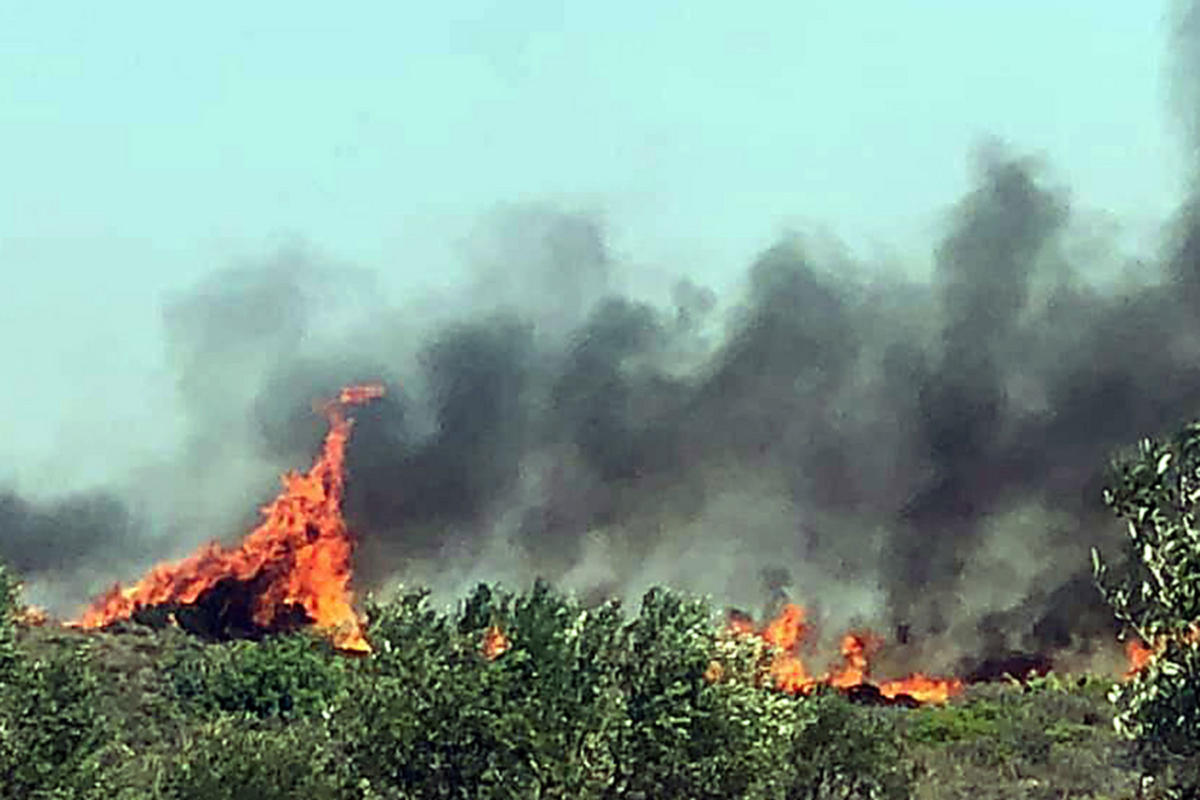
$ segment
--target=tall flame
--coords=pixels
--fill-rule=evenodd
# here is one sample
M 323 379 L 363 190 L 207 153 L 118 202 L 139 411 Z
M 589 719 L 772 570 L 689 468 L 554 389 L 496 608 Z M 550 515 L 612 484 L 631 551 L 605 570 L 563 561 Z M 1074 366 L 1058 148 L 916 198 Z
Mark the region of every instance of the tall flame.
M 185 560 L 156 566 L 135 585 L 123 589 L 118 583 L 95 601 L 75 624 L 85 628 L 95 628 L 129 617 L 139 609 L 166 604 L 191 604 L 224 579 L 254 585 L 253 622 L 264 629 L 280 627 L 301 608 L 310 623 L 328 632 L 338 648 L 361 652 L 370 651 L 350 591 L 352 539 L 341 513 L 345 479 L 345 451 L 353 421 L 346 416 L 347 406 L 365 403 L 384 395 L 384 387 L 377 384 L 344 387 L 336 398 L 320 407 L 330 424 L 321 453 L 307 473 L 289 472 L 282 476 L 283 489 L 273 502 L 261 509 L 264 521 L 231 550 L 213 541 Z
M 771 663 L 770 672 L 776 687 L 784 692 L 797 693 L 810 691 L 816 682 L 810 675 L 799 653 L 799 648 L 808 631 L 805 609 L 797 604 L 787 603 L 772 621 L 766 625 L 760 634 L 763 640 L 776 649 L 776 655 Z

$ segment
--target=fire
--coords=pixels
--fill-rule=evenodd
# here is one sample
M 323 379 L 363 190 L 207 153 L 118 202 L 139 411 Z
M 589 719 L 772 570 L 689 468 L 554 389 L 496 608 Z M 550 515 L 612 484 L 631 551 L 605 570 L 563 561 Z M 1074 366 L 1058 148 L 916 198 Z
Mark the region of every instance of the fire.
M 1140 639 L 1134 638 L 1128 640 L 1125 645 L 1125 652 L 1128 663 L 1128 668 L 1124 674 L 1125 679 L 1132 679 L 1147 665 L 1155 653 L 1155 649 L 1145 643 Z
M 849 633 L 843 636 L 841 643 L 841 651 L 844 662 L 842 666 L 830 675 L 828 683 L 836 688 L 848 688 L 866 683 L 868 668 L 868 655 L 878 649 L 883 643 L 881 638 L 868 632 L 861 633 Z
M 906 694 L 921 703 L 945 703 L 952 697 L 962 693 L 964 686 L 963 680 L 955 678 L 946 678 L 930 677 L 918 672 L 905 678 L 880 682 L 878 686 L 881 695 L 890 699 Z
M 1167 642 L 1167 637 L 1161 636 L 1151 645 L 1140 638 L 1134 637 L 1127 640 L 1124 648 L 1128 666 L 1123 676 L 1127 680 L 1131 680 L 1147 666 L 1151 660 L 1165 650 Z M 1188 627 L 1186 634 L 1178 635 L 1179 640 L 1194 644 L 1200 641 L 1200 622 L 1193 622 Z
M 815 683 L 797 652 L 808 630 L 805 611 L 800 605 L 787 603 L 780 612 L 763 630 L 760 635 L 764 641 L 776 648 L 777 654 L 771 663 L 770 672 L 777 688 L 790 693 L 809 692 Z
M 158 565 L 132 587 L 114 586 L 87 609 L 75 625 L 93 629 L 130 616 L 139 609 L 167 604 L 191 605 L 220 582 L 233 581 L 253 591 L 251 614 L 254 624 L 266 630 L 284 627 L 302 610 L 307 622 L 328 632 L 337 647 L 349 651 L 370 652 L 350 591 L 352 539 L 341 513 L 345 479 L 345 451 L 353 421 L 346 416 L 346 407 L 382 397 L 385 388 L 377 384 L 344 387 L 336 398 L 321 407 L 330 425 L 320 454 L 307 473 L 289 472 L 282 476 L 283 489 L 273 502 L 261 509 L 264 519 L 235 549 L 211 542 L 183 561 Z
M 493 660 L 504 654 L 510 648 L 511 643 L 508 638 L 498 626 L 492 625 L 487 628 L 483 638 L 482 649 L 484 656 L 487 660 Z
M 344 387 L 340 390 L 337 400 L 328 405 L 353 405 L 364 404 L 372 400 L 382 398 L 385 393 L 385 387 L 380 384 L 362 384 Z
M 742 613 L 730 613 L 727 625 L 728 632 L 737 636 L 755 636 L 775 648 L 768 671 L 776 689 L 793 694 L 808 694 L 821 684 L 847 690 L 862 685 L 874 685 L 882 696 L 891 699 L 906 695 L 920 702 L 942 703 L 964 690 L 963 681 L 953 678 L 936 678 L 917 673 L 904 678 L 873 684 L 869 678 L 869 657 L 883 645 L 882 638 L 868 631 L 851 632 L 844 635 L 840 644 L 842 662 L 818 678 L 809 672 L 800 653 L 800 648 L 809 631 L 804 607 L 788 602 L 772 620 L 760 629 L 756 630 L 751 619 Z M 714 676 L 719 674 L 719 670 L 712 670 Z
M 30 605 L 25 605 L 18 609 L 15 616 L 15 620 L 16 624 L 24 627 L 39 627 L 45 625 L 49 619 L 48 613 L 41 607 Z

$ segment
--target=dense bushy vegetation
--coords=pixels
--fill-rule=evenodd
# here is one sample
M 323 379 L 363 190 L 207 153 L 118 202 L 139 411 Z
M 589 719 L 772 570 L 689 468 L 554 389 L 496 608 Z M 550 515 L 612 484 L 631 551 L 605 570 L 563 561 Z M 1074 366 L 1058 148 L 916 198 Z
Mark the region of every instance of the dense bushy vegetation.
M 0 563 L 0 684 L 6 683 L 10 678 L 17 659 L 16 650 L 16 616 L 18 605 L 18 587 L 13 577 L 4 565 Z
M 344 659 L 335 658 L 330 643 L 316 635 L 301 634 L 271 638 L 261 642 L 239 641 L 210 647 L 202 651 L 183 651 L 167 665 L 175 693 L 197 711 L 222 712 L 250 715 L 260 718 L 313 716 L 331 710 L 346 692 L 346 672 Z
M 97 707 L 98 681 L 90 666 L 84 648 L 61 649 L 43 657 L 23 657 L 16 644 L 17 585 L 11 575 L 0 568 L 0 777 L 0 799 L 99 797 L 97 792 L 100 767 L 97 756 L 106 742 L 107 721 Z
M 429 609 L 425 593 L 415 593 L 371 610 L 371 637 L 378 651 L 357 670 L 354 702 L 333 719 L 357 774 L 382 791 L 403 797 L 770 798 L 841 796 L 854 789 L 864 797 L 905 796 L 898 748 L 876 747 L 883 757 L 853 764 L 836 732 L 825 740 L 820 734 L 838 714 L 851 716 L 863 740 L 887 739 L 891 730 L 869 719 L 874 712 L 850 706 L 840 699 L 801 702 L 764 689 L 748 678 L 752 657 L 726 642 L 720 654 L 709 606 L 659 589 L 647 594 L 639 615 L 627 623 L 615 603 L 587 609 L 540 584 L 518 597 L 482 585 L 465 603 L 455 620 Z M 481 653 L 490 629 L 496 628 L 509 639 L 503 655 L 489 660 Z M 709 679 L 717 655 L 729 662 L 724 681 Z M 839 760 L 843 761 L 818 775 L 810 766 Z
M 718 634 L 707 604 L 659 589 L 647 595 L 638 615 L 628 618 L 614 603 L 587 608 L 539 584 L 520 596 L 482 585 L 452 614 L 432 608 L 425 592 L 411 592 L 369 607 L 374 655 L 364 658 L 342 656 L 311 635 L 292 634 L 255 642 L 205 644 L 171 627 L 156 631 L 132 624 L 115 633 L 87 634 L 51 626 L 13 629 L 12 603 L 3 612 L 13 656 L 0 701 L 0 798 L 117 798 L 121 800 L 207 798 L 395 800 L 413 798 L 734 798 L 813 800 L 821 798 L 973 798 L 1130 797 L 1138 772 L 1122 766 L 1123 744 L 1113 731 L 1105 681 L 1051 678 L 1029 685 L 977 687 L 950 706 L 914 709 L 858 707 L 833 691 L 795 699 L 763 687 L 763 650 Z M 484 645 L 495 630 L 507 637 L 499 657 L 487 658 Z
M 15 632 L 15 592 L 7 594 L 2 637 L 11 654 L 0 709 L 0 798 L 393 798 L 899 798 L 909 796 L 912 773 L 894 718 L 886 710 L 855 707 L 836 694 L 797 700 L 772 691 L 760 681 L 763 652 L 719 635 L 708 604 L 659 589 L 647 594 L 639 614 L 628 620 L 615 603 L 587 608 L 540 583 L 519 596 L 482 585 L 453 614 L 431 609 L 426 592 L 412 592 L 369 608 L 371 657 L 342 656 L 309 634 L 292 634 L 251 642 L 204 645 L 176 630 L 151 631 L 130 625 L 118 635 L 35 628 Z M 505 643 L 491 654 L 484 650 L 490 636 Z
M 1140 441 L 1135 451 L 1115 460 L 1111 484 L 1105 493 L 1105 501 L 1128 526 L 1128 537 L 1124 563 L 1115 577 L 1096 556 L 1096 574 L 1116 615 L 1133 634 L 1158 652 L 1133 681 L 1114 688 L 1118 728 L 1136 744 L 1146 772 L 1156 775 L 1181 797 L 1200 794 L 1200 558 L 1200 532 L 1197 515 L 1200 498 L 1200 422 L 1194 422 L 1169 439 Z

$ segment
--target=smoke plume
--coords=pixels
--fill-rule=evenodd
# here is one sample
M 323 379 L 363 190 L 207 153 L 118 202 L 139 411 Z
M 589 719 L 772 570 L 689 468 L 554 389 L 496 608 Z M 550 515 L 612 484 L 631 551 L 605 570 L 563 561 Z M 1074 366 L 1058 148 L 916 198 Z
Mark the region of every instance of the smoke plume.
M 67 575 L 154 540 L 162 557 L 205 537 L 235 537 L 281 468 L 304 467 L 322 433 L 311 404 L 349 381 L 384 380 L 390 395 L 359 411 L 349 455 L 348 519 L 359 540 L 357 579 L 367 589 L 400 581 L 431 584 L 449 596 L 477 579 L 522 583 L 539 574 L 586 595 L 634 597 L 654 582 L 702 592 L 753 610 L 785 593 L 816 608 L 815 618 L 832 627 L 861 622 L 900 632 L 910 657 L 1000 657 L 1015 650 L 1086 654 L 1113 631 L 1088 574 L 1088 549 L 1113 546 L 1122 532 L 1101 506 L 1102 471 L 1112 451 L 1200 414 L 1200 194 L 1194 193 L 1174 221 L 1161 253 L 1125 263 L 1121 279 L 1101 278 L 1113 266 L 1079 259 L 1075 243 L 1086 231 L 1050 167 L 992 143 L 975 154 L 972 189 L 951 208 L 928 281 L 904 278 L 883 266 L 821 255 L 797 236 L 770 245 L 749 267 L 739 293 L 724 298 L 682 276 L 668 302 L 653 302 L 615 286 L 637 284 L 636 274 L 610 251 L 605 226 L 593 216 L 540 207 L 507 208 L 477 238 L 468 285 L 436 311 L 380 301 L 360 274 L 347 291 L 343 273 L 302 252 L 286 251 L 269 264 L 219 273 L 165 309 L 167 342 L 189 431 L 185 456 L 156 486 L 172 498 L 155 512 L 175 537 L 148 537 L 112 499 L 82 497 L 42 509 L 9 495 L 0 499 L 0 554 L 23 573 Z M 1182 11 L 1176 37 L 1178 103 L 1190 152 L 1198 152 L 1196 86 L 1200 11 Z

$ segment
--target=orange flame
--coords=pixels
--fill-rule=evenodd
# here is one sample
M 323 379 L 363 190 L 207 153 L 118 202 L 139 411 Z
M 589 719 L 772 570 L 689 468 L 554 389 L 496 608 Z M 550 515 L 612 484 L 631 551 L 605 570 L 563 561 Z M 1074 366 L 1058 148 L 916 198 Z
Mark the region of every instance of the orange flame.
M 1128 663 L 1128 667 L 1124 674 L 1124 678 L 1132 679 L 1145 668 L 1155 654 L 1155 650 L 1140 639 L 1132 638 L 1125 643 L 1125 652 Z
M 1137 676 L 1155 657 L 1163 652 L 1166 648 L 1169 636 L 1159 636 L 1152 645 L 1140 638 L 1134 637 L 1127 640 L 1124 648 L 1128 666 L 1122 677 L 1126 680 L 1130 680 Z M 1175 635 L 1176 640 L 1194 644 L 1200 641 L 1200 622 L 1194 622 L 1189 625 L 1186 633 Z
M 487 660 L 494 660 L 505 653 L 510 648 L 511 643 L 508 638 L 498 626 L 492 625 L 487 628 L 484 634 L 482 646 L 482 650 L 484 655 Z
M 846 633 L 841 640 L 842 663 L 818 678 L 809 672 L 800 654 L 800 647 L 809 631 L 804 608 L 794 603 L 787 603 L 774 618 L 757 632 L 750 617 L 739 613 L 730 613 L 727 626 L 730 633 L 740 636 L 752 635 L 760 638 L 775 649 L 768 669 L 774 686 L 781 691 L 793 694 L 808 694 L 821 684 L 844 690 L 869 683 L 869 657 L 882 646 L 884 639 L 868 631 Z M 881 695 L 890 700 L 905 694 L 922 703 L 942 703 L 963 690 L 963 681 L 952 678 L 934 678 L 917 673 L 904 678 L 875 684 Z M 721 672 L 709 669 L 714 676 Z
M 770 666 L 770 672 L 776 687 L 782 691 L 794 693 L 811 691 L 814 682 L 798 653 L 799 647 L 807 634 L 806 613 L 803 607 L 789 602 L 782 608 L 780 612 L 761 632 L 762 639 L 775 648 L 777 652 Z
M 944 678 L 930 677 L 918 672 L 901 679 L 884 681 L 877 685 L 882 696 L 893 699 L 901 695 L 907 695 L 922 703 L 945 703 L 952 697 L 961 693 L 965 687 L 963 681 L 956 678 Z
M 841 644 L 841 651 L 844 661 L 842 667 L 829 676 L 828 683 L 836 688 L 849 688 L 867 682 L 868 664 L 868 655 L 878 649 L 884 643 L 881 638 L 869 632 L 849 633 L 843 636 Z
M 352 540 L 341 513 L 344 484 L 345 450 L 353 421 L 345 416 L 345 406 L 364 403 L 383 395 L 385 387 L 375 384 L 345 387 L 336 399 L 323 406 L 329 425 L 321 454 L 307 473 L 288 472 L 282 477 L 283 491 L 262 510 L 264 521 L 231 550 L 213 541 L 181 562 L 157 565 L 134 586 L 123 589 L 118 583 L 93 603 L 75 625 L 94 629 L 131 616 L 138 609 L 165 604 L 192 604 L 220 581 L 231 579 L 242 584 L 254 583 L 253 622 L 264 629 L 279 628 L 301 608 L 310 623 L 328 632 L 338 648 L 351 651 L 370 652 L 350 589 Z

